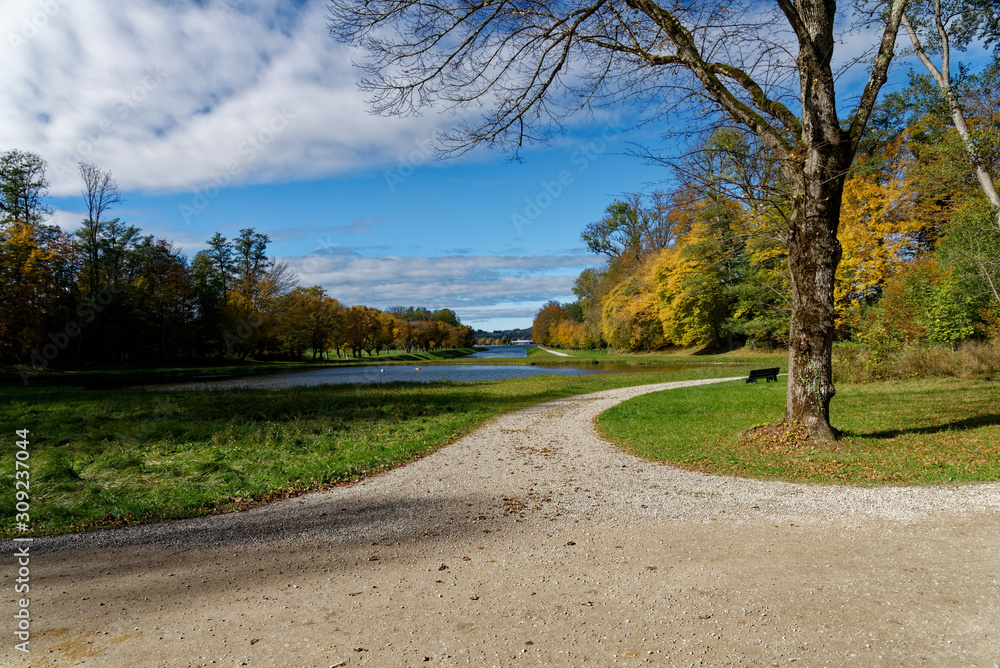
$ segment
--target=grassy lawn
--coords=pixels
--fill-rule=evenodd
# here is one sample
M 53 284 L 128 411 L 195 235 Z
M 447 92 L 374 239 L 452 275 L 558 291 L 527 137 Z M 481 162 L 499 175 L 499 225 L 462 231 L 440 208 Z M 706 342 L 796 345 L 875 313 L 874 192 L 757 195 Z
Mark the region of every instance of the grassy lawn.
M 0 465 L 0 531 L 15 535 L 15 429 L 29 429 L 32 533 L 36 535 L 77 531 L 229 511 L 358 479 L 412 461 L 470 432 L 494 416 L 550 399 L 615 387 L 696 378 L 737 376 L 768 363 L 758 358 L 749 364 L 710 364 L 637 372 L 573 376 L 539 376 L 495 382 L 324 386 L 293 389 L 161 392 L 120 389 L 87 390 L 70 387 L 0 387 L 0 425 L 6 440 Z M 922 484 L 1000 480 L 1000 383 L 949 378 L 864 385 L 839 384 L 833 422 L 845 435 L 835 446 L 813 447 L 790 436 L 751 446 L 738 435 L 747 428 L 781 420 L 785 396 L 785 382 L 752 385 L 736 382 L 643 396 L 611 409 L 598 419 L 607 436 L 635 454 L 697 471 L 786 480 L 852 484 Z
M 681 349 L 643 353 L 621 353 L 606 349 L 602 350 L 590 350 L 552 349 L 570 355 L 570 357 L 560 357 L 544 351 L 537 347 L 530 347 L 527 353 L 534 361 L 546 363 L 576 364 L 594 362 L 609 364 L 649 365 L 668 364 L 747 364 L 761 367 L 780 366 L 783 372 L 787 371 L 788 353 L 781 351 L 756 351 L 745 349 L 719 354 L 700 354 L 696 348 Z
M 459 438 L 494 416 L 554 398 L 615 387 L 689 378 L 735 375 L 746 371 L 727 366 L 708 366 L 673 372 L 530 377 L 497 382 L 326 386 L 273 390 L 184 391 L 173 392 L 39 387 L 0 388 L 0 423 L 5 440 L 0 468 L 0 527 L 7 536 L 15 533 L 15 429 L 29 429 L 31 517 L 34 534 L 59 533 L 227 511 L 352 480 L 409 462 Z
M 202 376 L 245 376 L 311 370 L 316 368 L 345 365 L 358 366 L 396 363 L 403 364 L 413 361 L 453 361 L 486 349 L 481 347 L 440 350 L 424 353 L 407 353 L 403 351 L 391 351 L 380 356 L 353 358 L 312 359 L 310 351 L 299 360 L 266 361 L 252 360 L 244 361 L 226 360 L 210 364 L 201 363 L 164 367 L 110 366 L 98 369 L 55 369 L 22 373 L 15 369 L 0 369 L 0 385 L 22 386 L 31 385 L 83 385 L 94 386 L 133 385 L 184 380 Z
M 633 454 L 700 472 L 803 482 L 864 485 L 897 484 L 909 485 L 995 481 L 1000 479 L 1000 383 L 948 378 L 861 385 L 839 384 L 831 421 L 844 435 L 836 444 L 819 446 L 786 433 L 763 443 L 740 438 L 742 431 L 764 423 L 775 423 L 783 417 L 786 387 L 783 377 L 777 383 L 759 384 L 729 383 L 645 395 L 616 406 L 598 417 L 599 426 L 605 436 Z
M 560 356 L 554 354 L 538 346 L 532 346 L 526 349 L 526 354 L 528 358 L 540 358 L 556 360 L 560 359 Z
M 443 361 L 463 358 L 471 354 L 488 349 L 484 347 L 474 347 L 470 348 L 439 350 L 428 352 L 415 352 L 407 353 L 404 351 L 389 351 L 388 354 L 371 358 L 364 358 L 356 361 L 375 362 L 400 362 L 423 361 Z

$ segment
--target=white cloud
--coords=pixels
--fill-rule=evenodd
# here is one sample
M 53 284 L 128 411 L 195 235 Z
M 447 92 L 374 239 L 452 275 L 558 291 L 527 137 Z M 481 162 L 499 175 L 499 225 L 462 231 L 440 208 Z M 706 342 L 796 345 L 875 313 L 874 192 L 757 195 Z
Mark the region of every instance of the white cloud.
M 551 299 L 571 299 L 574 280 L 582 269 L 595 264 L 595 257 L 580 252 L 554 256 L 456 255 L 441 257 L 373 257 L 314 255 L 287 259 L 292 269 L 299 274 L 301 285 L 322 285 L 330 295 L 347 304 L 363 304 L 384 308 L 396 305 L 455 309 L 464 320 L 479 321 L 501 317 L 533 317 L 540 304 Z
M 527 306 L 500 306 L 464 309 L 459 315 L 462 323 L 473 327 L 490 330 L 494 329 L 493 323 L 498 323 L 496 328 L 500 328 L 506 326 L 500 323 L 510 323 L 509 327 L 528 327 L 540 309 L 539 305 L 529 305 Z
M 0 150 L 15 148 L 39 153 L 51 163 L 50 178 L 54 195 L 76 194 L 79 182 L 75 165 L 81 158 L 111 170 L 124 188 L 172 191 L 211 188 L 213 183 L 256 183 L 294 180 L 369 169 L 408 169 L 428 158 L 428 140 L 440 129 L 449 129 L 457 119 L 430 114 L 412 118 L 373 117 L 356 83 L 360 72 L 350 64 L 362 56 L 329 37 L 324 0 L 309 0 L 301 5 L 273 0 L 183 0 L 135 3 L 128 0 L 37 0 L 4 3 L 0 11 L 0 48 L 5 75 L 0 82 L 0 109 L 6 122 L 0 128 Z M 877 41 L 878 31 L 861 29 L 844 35 L 836 53 L 839 64 Z M 844 75 L 852 90 L 864 84 L 864 67 L 856 67 Z M 904 80 L 905 62 L 894 69 L 894 80 Z M 278 118 L 281 131 L 272 129 Z
M 52 210 L 52 215 L 48 222 L 57 226 L 64 232 L 73 232 L 81 226 L 82 222 L 87 216 L 86 211 L 80 210 L 67 210 L 58 208 Z
M 6 3 L 0 13 L 0 24 L 5 30 L 5 75 L 0 84 L 0 106 L 7 121 L 0 130 L 0 147 L 36 151 L 49 161 L 53 195 L 74 194 L 78 189 L 75 163 L 81 159 L 111 170 L 125 189 L 198 190 L 227 175 L 233 183 L 285 181 L 366 168 L 391 167 L 446 123 L 441 117 L 383 118 L 369 115 L 364 95 L 356 87 L 358 72 L 350 63 L 357 55 L 328 36 L 325 2 L 313 0 L 297 11 L 284 3 L 132 3 L 125 0 L 48 0 L 56 9 L 28 39 L 20 35 L 27 12 Z

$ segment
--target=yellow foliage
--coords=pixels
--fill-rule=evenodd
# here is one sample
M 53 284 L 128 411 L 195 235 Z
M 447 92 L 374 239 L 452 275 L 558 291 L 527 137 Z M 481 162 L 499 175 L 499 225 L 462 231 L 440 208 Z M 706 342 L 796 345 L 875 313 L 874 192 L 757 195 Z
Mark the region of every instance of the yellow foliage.
M 883 182 L 872 176 L 853 176 L 845 184 L 838 237 L 843 248 L 843 256 L 836 274 L 835 299 L 838 319 L 845 324 L 856 326 L 857 306 L 878 295 L 883 285 L 919 250 L 914 243 L 915 234 L 930 228 L 934 223 L 931 219 L 919 215 L 913 202 L 913 188 L 908 178 L 897 174 L 890 177 Z
M 612 347 L 631 350 L 648 350 L 661 347 L 665 342 L 659 311 L 659 305 L 656 293 L 655 261 L 658 256 L 654 255 L 623 280 L 609 292 L 604 301 L 602 316 L 602 327 L 604 338 Z
M 73 248 L 67 237 L 56 228 L 48 228 L 36 224 L 12 221 L 0 230 L 0 357 L 19 358 L 30 355 L 33 349 L 40 346 L 46 333 L 45 321 L 57 308 L 57 304 L 65 293 L 57 284 L 57 276 L 72 260 Z
M 687 305 L 685 279 L 695 271 L 697 264 L 684 258 L 680 248 L 673 248 L 662 251 L 654 260 L 654 273 L 656 285 L 656 293 L 659 304 L 659 317 L 666 337 L 669 342 L 682 346 L 691 345 L 694 335 L 685 328 L 685 318 L 682 313 Z

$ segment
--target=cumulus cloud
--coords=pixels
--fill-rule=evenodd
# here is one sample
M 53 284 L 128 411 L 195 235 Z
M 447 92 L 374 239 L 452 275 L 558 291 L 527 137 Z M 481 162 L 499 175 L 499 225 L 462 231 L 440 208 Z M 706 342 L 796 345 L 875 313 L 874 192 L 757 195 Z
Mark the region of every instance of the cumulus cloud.
M 594 265 L 594 256 L 578 253 L 550 256 L 456 255 L 437 257 L 366 257 L 342 253 L 288 258 L 289 265 L 300 275 L 300 285 L 322 285 L 330 295 L 347 304 L 363 304 L 384 308 L 397 305 L 455 309 L 466 322 L 515 317 L 530 319 L 538 309 L 537 304 L 552 299 L 571 299 L 574 280 L 582 269 Z
M 274 0 L 251 3 L 186 1 L 133 3 L 126 0 L 50 0 L 40 3 L 6 3 L 0 14 L 6 74 L 0 82 L 0 101 L 6 121 L 0 129 L 0 147 L 36 151 L 49 161 L 53 195 L 74 194 L 79 188 L 75 165 L 81 159 L 111 170 L 124 188 L 171 191 L 204 189 L 214 183 L 255 183 L 293 180 L 394 165 L 420 143 L 454 122 L 431 115 L 406 119 L 373 117 L 355 83 L 359 72 L 350 64 L 358 55 L 328 37 L 325 3 L 319 0 L 293 4 Z

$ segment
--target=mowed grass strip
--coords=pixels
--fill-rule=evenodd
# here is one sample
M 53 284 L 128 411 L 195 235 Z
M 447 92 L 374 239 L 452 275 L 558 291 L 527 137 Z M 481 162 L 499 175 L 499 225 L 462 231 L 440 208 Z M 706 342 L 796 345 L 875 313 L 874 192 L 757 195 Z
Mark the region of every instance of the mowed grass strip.
M 533 346 L 527 350 L 527 356 L 544 365 L 562 364 L 567 365 L 576 365 L 583 363 L 625 364 L 639 366 L 686 364 L 700 364 L 747 365 L 759 367 L 779 366 L 783 371 L 787 370 L 788 355 L 784 352 L 772 351 L 754 351 L 743 349 L 731 352 L 718 354 L 701 354 L 694 348 L 638 353 L 621 353 L 610 349 L 598 350 L 583 350 L 550 348 L 569 355 L 570 357 L 557 356 L 543 350 L 539 347 Z
M 15 533 L 15 429 L 29 429 L 31 521 L 33 535 L 78 531 L 236 510 L 363 477 L 419 458 L 469 432 L 496 415 L 552 399 L 621 386 L 744 373 L 731 367 L 696 367 L 678 372 L 529 377 L 498 382 L 321 386 L 289 389 L 160 392 L 139 390 L 84 390 L 76 388 L 0 388 L 0 423 L 5 440 L 0 463 L 0 527 L 7 536 Z
M 603 436 L 638 456 L 698 472 L 798 482 L 859 485 L 917 485 L 1000 481 L 1000 382 L 936 379 L 881 384 L 839 385 L 830 420 L 842 433 L 841 439 L 831 445 L 799 440 L 790 432 L 767 441 L 740 438 L 743 431 L 761 424 L 779 422 L 783 418 L 786 394 L 785 378 L 776 383 L 726 383 L 644 395 L 607 410 L 597 420 Z

